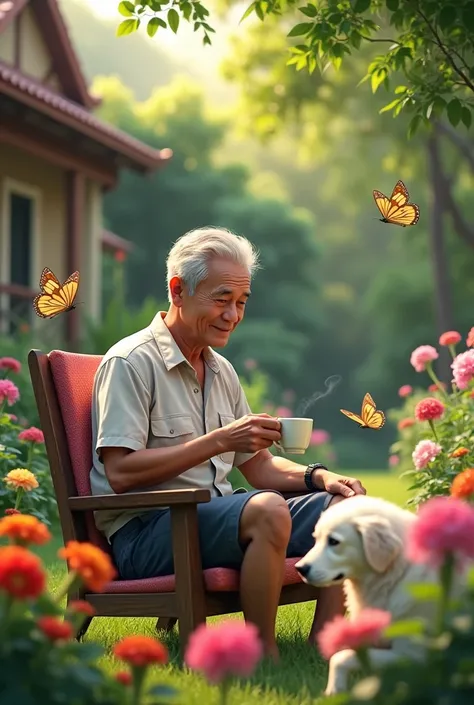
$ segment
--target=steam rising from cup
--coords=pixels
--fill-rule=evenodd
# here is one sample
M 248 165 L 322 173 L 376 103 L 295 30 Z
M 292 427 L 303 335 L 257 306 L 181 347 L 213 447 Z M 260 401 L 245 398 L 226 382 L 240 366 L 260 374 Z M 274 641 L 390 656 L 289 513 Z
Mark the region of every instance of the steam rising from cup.
M 332 375 L 325 380 L 325 392 L 316 391 L 310 398 L 301 401 L 295 413 L 296 416 L 305 416 L 308 411 L 316 402 L 325 397 L 329 396 L 342 380 L 342 376 L 338 375 Z

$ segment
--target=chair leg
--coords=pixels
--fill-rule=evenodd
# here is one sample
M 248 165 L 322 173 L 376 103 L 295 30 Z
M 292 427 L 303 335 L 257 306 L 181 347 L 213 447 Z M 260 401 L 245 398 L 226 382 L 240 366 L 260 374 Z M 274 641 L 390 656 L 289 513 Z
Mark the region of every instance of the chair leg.
M 167 633 L 171 632 L 178 620 L 177 618 L 159 617 L 156 623 L 156 630 L 159 631 L 163 630 Z
M 81 641 L 88 629 L 92 621 L 93 617 L 86 617 L 83 623 L 79 629 L 76 633 L 75 638 L 77 641 Z

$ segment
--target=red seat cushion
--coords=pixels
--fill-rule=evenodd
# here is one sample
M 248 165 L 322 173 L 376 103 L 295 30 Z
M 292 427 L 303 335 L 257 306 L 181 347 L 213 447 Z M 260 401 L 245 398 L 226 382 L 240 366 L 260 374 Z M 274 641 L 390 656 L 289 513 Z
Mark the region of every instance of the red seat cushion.
M 106 586 L 105 592 L 117 594 L 122 593 L 167 593 L 175 591 L 175 575 L 137 580 L 117 580 L 110 583 Z M 211 568 L 203 571 L 206 590 L 212 592 L 231 592 L 239 590 L 240 579 L 240 575 L 238 570 L 223 568 Z M 299 574 L 294 567 L 299 558 L 292 558 L 285 561 L 284 585 L 288 585 L 300 583 L 301 579 Z

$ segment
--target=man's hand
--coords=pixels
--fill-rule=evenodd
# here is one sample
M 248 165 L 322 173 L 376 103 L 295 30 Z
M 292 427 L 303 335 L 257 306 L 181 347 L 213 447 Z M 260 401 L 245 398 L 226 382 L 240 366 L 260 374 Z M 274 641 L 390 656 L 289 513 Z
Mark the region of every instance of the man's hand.
M 242 453 L 252 453 L 269 447 L 276 441 L 280 441 L 281 437 L 280 428 L 280 422 L 276 418 L 264 413 L 260 414 L 248 414 L 217 430 L 215 433 L 219 438 L 219 444 L 222 448 L 221 452 L 226 452 L 230 451 Z
M 330 493 L 335 495 L 339 494 L 345 497 L 350 497 L 359 494 L 366 495 L 366 490 L 360 481 L 354 478 L 340 475 L 339 474 L 324 470 L 319 470 L 316 474 L 319 482 L 314 482 L 322 489 Z

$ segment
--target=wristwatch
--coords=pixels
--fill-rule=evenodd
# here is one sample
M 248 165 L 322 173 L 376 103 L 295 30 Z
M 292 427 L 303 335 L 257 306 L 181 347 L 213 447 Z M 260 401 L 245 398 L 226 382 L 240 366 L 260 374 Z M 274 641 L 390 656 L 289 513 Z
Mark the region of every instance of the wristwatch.
M 314 471 L 319 469 L 328 470 L 326 466 L 320 463 L 313 463 L 309 464 L 304 474 L 304 481 L 306 486 L 309 490 L 313 492 L 319 490 L 315 486 L 312 481 L 312 476 Z

